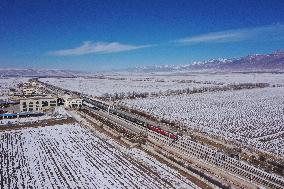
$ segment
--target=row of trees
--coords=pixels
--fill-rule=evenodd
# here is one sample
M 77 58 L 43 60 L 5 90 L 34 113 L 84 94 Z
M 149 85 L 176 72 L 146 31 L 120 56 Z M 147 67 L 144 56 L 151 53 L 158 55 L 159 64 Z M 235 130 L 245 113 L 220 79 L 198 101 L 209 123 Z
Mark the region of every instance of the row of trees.
M 267 83 L 243 83 L 239 84 L 232 84 L 220 86 L 214 86 L 195 88 L 197 87 L 181 89 L 173 90 L 169 89 L 165 91 L 153 92 L 135 92 L 135 91 L 124 93 L 126 92 L 117 93 L 117 92 L 112 94 L 108 93 L 106 93 L 102 96 L 103 100 L 109 100 L 110 98 L 113 100 L 121 100 L 126 98 L 130 99 L 141 98 L 153 97 L 164 96 L 176 95 L 189 94 L 201 93 L 208 92 L 227 91 L 234 90 L 248 89 L 259 88 L 264 88 L 269 86 L 269 84 Z

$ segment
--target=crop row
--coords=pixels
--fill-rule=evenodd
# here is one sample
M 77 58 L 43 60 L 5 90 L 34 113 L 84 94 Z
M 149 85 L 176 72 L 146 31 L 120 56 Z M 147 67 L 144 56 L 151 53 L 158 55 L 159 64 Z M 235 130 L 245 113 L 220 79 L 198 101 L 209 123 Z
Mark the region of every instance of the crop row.
M 284 88 L 265 88 L 263 89 L 255 89 L 235 91 L 217 92 L 202 93 L 198 94 L 174 96 L 128 100 L 124 100 L 123 104 L 131 108 L 146 112 L 157 117 L 172 121 L 178 122 L 187 127 L 194 129 L 229 140 L 241 142 L 242 144 L 273 152 L 277 154 L 284 155 L 284 141 L 283 137 L 278 137 L 277 134 L 284 131 Z M 268 140 L 263 140 L 264 137 Z

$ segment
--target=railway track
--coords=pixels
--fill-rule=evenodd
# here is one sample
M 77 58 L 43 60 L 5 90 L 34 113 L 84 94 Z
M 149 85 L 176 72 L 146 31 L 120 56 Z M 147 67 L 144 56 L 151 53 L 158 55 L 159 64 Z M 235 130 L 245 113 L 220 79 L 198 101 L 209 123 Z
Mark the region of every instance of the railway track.
M 215 185 L 213 185 L 203 179 L 201 180 L 198 178 L 194 176 L 186 176 L 195 184 L 199 187 L 202 188 L 206 188 L 210 189 L 212 188 L 216 188 Z M 82 125 L 83 127 L 91 130 L 95 132 L 98 130 L 94 128 L 95 127 L 90 125 L 86 123 Z M 131 157 L 131 154 L 130 157 L 128 152 L 124 152 L 124 150 L 122 150 L 123 152 L 122 154 L 126 157 L 133 159 L 131 160 L 136 160 L 134 161 L 141 164 L 141 162 L 137 162 L 137 161 L 135 158 Z M 111 148 L 115 148 L 113 145 L 109 144 L 107 140 L 96 134 L 95 135 L 103 141 L 107 143 L 108 143 L 109 147 Z M 88 120 L 88 122 L 93 122 L 95 121 L 87 118 L 85 113 L 79 112 L 80 115 L 84 117 L 84 118 Z M 156 146 L 154 147 L 158 147 L 153 144 L 148 143 L 146 146 L 151 147 L 149 148 Z M 155 155 L 147 150 L 144 149 L 144 151 L 145 151 L 150 154 L 150 155 L 155 156 Z M 169 164 L 168 160 L 164 161 L 162 162 L 166 162 L 164 163 Z M 173 175 L 173 177 L 178 178 L 180 178 L 176 175 Z M 167 171 L 164 167 L 161 167 L 161 169 Z M 132 145 L 128 148 L 131 148 L 136 145 Z M 172 167 L 177 167 L 175 166 L 171 164 Z M 183 181 L 184 184 L 187 184 L 185 183 L 187 182 Z M 97 122 L 96 125 L 99 125 Z M 218 186 L 217 188 L 219 188 Z
M 209 147 L 193 141 L 188 137 L 181 137 L 175 142 L 171 139 L 156 132 L 148 129 L 142 124 L 137 124 L 137 118 L 130 120 L 131 124 L 127 123 L 127 125 L 124 121 L 129 121 L 129 114 L 125 114 L 121 111 L 117 111 L 115 116 L 113 113 L 115 112 L 111 111 L 111 116 L 112 121 L 116 122 L 117 125 L 121 125 L 125 129 L 134 133 L 140 131 L 147 134 L 148 136 L 164 145 L 164 146 L 168 146 L 175 150 L 182 155 L 187 156 L 203 164 L 207 164 L 209 166 L 214 167 L 225 172 L 229 172 L 231 175 L 235 175 L 236 178 L 239 178 L 245 182 L 250 183 L 255 186 L 255 188 L 262 186 L 272 188 L 280 189 L 284 188 L 284 178 L 274 174 L 266 172 L 243 161 L 231 157 L 218 150 L 217 148 Z M 110 108 L 109 105 L 103 105 L 102 102 L 97 102 L 93 99 L 85 98 L 83 99 L 97 108 L 109 112 Z M 104 113 L 100 115 L 103 117 L 107 114 Z M 109 116 L 105 116 L 109 118 L 110 120 Z
M 284 188 L 284 179 L 280 177 L 270 173 L 264 171 L 238 159 L 233 158 L 218 150 L 198 143 L 191 140 L 190 137 L 180 137 L 176 140 L 174 140 L 153 130 L 150 130 L 142 124 L 137 124 L 137 121 L 133 122 L 130 118 L 131 125 L 122 121 L 116 122 L 127 129 L 129 129 L 135 132 L 136 128 L 141 132 L 146 133 L 147 136 L 157 141 L 166 146 L 168 146 L 183 155 L 189 156 L 194 159 L 212 166 L 217 168 L 221 171 L 229 171 L 232 175 L 236 175 L 236 177 L 239 177 L 242 182 L 246 182 L 251 184 L 255 186 L 255 188 L 262 186 L 279 189 Z M 122 120 L 121 118 L 127 120 L 127 116 L 121 116 L 121 111 L 119 115 L 111 114 L 112 119 L 117 120 Z M 96 106 L 97 103 L 92 104 L 101 110 L 101 107 Z M 92 103 L 90 100 L 87 102 Z M 109 109 L 106 106 L 105 109 Z

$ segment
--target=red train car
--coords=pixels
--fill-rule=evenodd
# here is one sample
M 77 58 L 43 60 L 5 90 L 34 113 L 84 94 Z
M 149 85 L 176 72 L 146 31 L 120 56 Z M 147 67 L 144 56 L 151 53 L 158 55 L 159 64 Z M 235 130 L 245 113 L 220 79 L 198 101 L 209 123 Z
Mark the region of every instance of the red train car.
M 171 133 L 169 137 L 172 139 L 177 140 L 177 136 L 178 135 L 172 134 Z
M 177 140 L 178 139 L 177 135 L 173 134 L 161 129 L 161 128 L 150 125 L 147 125 L 147 127 L 148 129 L 156 132 L 160 134 L 171 138 L 172 139 Z

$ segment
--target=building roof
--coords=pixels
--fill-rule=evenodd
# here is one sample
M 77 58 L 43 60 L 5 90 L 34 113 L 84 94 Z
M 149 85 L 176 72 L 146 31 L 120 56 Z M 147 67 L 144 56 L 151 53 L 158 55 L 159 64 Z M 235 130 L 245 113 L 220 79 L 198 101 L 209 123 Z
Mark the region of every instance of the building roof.
M 18 100 L 37 100 L 48 99 L 52 99 L 53 100 L 57 98 L 54 97 L 30 97 L 26 98 L 22 98 Z

